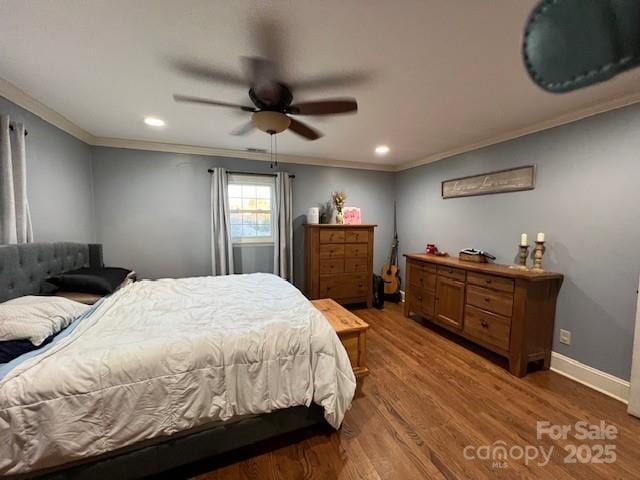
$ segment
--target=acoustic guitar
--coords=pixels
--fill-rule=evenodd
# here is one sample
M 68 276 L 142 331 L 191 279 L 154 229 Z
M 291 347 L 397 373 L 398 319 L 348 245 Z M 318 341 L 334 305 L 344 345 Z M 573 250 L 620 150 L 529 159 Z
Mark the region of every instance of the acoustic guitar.
M 385 295 L 390 295 L 399 294 L 400 288 L 400 283 L 398 263 L 398 248 L 399 244 L 398 239 L 396 219 L 396 207 L 394 202 L 394 236 L 390 252 L 388 263 L 384 264 L 382 270 L 381 274 L 384 284 L 384 291 Z

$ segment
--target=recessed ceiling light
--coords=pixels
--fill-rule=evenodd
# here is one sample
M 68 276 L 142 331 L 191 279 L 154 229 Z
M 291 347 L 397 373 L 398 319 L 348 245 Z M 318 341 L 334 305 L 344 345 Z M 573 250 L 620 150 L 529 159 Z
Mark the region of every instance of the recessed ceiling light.
M 145 117 L 144 122 L 147 125 L 155 127 L 161 127 L 166 125 L 165 121 L 161 119 L 154 117 Z
M 380 145 L 376 147 L 375 150 L 376 155 L 382 156 L 387 154 L 388 152 L 389 154 L 390 148 L 386 145 Z

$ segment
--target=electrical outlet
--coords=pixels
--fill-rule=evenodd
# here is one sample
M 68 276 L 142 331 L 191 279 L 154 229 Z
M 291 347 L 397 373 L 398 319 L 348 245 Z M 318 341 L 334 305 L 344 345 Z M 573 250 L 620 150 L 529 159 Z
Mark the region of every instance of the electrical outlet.
M 561 329 L 560 330 L 560 337 L 559 339 L 560 343 L 568 345 L 572 344 L 571 343 L 571 332 L 567 330 Z

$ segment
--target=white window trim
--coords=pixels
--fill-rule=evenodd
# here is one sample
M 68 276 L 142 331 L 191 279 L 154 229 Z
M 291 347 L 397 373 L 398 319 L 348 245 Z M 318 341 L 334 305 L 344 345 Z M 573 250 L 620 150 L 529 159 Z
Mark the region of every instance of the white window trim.
M 274 233 L 274 227 L 273 222 L 275 218 L 275 177 L 267 175 L 254 175 L 230 174 L 228 177 L 228 185 L 240 184 L 243 185 L 253 185 L 262 186 L 266 185 L 271 187 L 271 217 L 272 221 L 271 230 L 271 236 L 251 237 L 232 237 L 232 242 L 233 246 L 271 246 L 275 244 Z M 230 213 L 234 213 L 233 209 Z

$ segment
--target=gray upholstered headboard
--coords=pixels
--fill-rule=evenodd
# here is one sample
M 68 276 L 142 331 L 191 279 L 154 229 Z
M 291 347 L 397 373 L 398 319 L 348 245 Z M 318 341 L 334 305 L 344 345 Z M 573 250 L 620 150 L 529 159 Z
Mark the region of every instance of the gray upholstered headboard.
M 86 266 L 102 264 L 102 250 L 101 245 L 61 242 L 57 243 L 39 243 L 0 245 L 0 302 L 26 295 L 36 295 L 42 293 L 42 287 L 45 280 L 52 275 Z

